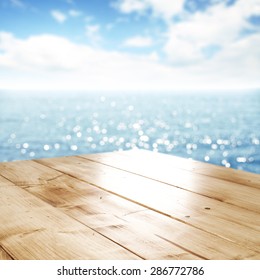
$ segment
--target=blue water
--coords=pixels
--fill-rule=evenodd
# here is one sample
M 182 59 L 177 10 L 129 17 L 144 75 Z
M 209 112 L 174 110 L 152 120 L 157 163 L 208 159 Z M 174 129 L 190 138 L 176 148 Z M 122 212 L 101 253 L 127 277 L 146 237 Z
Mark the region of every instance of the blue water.
M 13 92 L 1 91 L 0 96 L 0 161 L 8 161 L 102 152 L 120 150 L 126 150 L 136 147 L 175 155 L 256 173 L 260 173 L 260 92 L 234 93 L 173 93 L 148 94 L 136 93 L 107 94 L 97 93 L 65 93 Z

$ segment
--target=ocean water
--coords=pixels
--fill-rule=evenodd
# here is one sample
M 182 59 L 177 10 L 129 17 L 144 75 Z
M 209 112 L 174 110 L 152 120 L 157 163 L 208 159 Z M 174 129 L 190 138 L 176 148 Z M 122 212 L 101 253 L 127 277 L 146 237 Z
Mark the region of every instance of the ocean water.
M 8 161 L 102 152 L 131 149 L 136 147 L 184 157 L 237 169 L 241 169 L 260 174 L 260 91 L 229 93 L 225 92 L 181 93 L 109 93 L 45 92 L 16 92 L 0 91 L 0 161 Z

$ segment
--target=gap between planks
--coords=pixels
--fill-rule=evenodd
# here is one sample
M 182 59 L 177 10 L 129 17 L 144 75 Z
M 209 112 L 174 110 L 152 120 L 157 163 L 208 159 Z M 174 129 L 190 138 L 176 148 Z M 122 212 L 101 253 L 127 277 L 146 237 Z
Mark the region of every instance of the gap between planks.
M 53 174 L 48 174 L 49 173 L 49 169 L 46 167 L 44 171 L 45 172 L 47 172 L 48 175 L 46 180 L 38 180 L 40 179 L 35 176 L 32 181 L 29 177 L 30 184 L 31 184 L 36 181 L 40 187 L 41 184 L 49 183 L 47 182 L 52 182 L 59 179 L 60 178 L 62 178 L 62 173 L 58 172 L 57 172 L 54 177 Z M 37 164 L 36 161 L 34 164 L 30 164 L 30 168 L 31 166 L 36 172 L 35 167 L 37 170 L 38 168 L 38 167 L 36 168 Z M 24 182 L 20 180 L 19 183 L 20 185 L 25 182 L 24 180 Z M 182 220 L 181 221 L 182 223 L 186 223 Z M 42 169 L 44 169 L 43 166 L 42 164 Z M 55 169 L 50 168 L 53 170 Z M 11 175 L 9 174 L 8 174 L 9 176 Z M 105 190 L 107 191 L 106 188 Z M 131 214 L 130 216 L 132 216 Z
M 10 254 L 8 254 L 6 250 L 1 246 L 0 247 L 0 260 L 13 260 L 13 259 Z
M 137 253 L 145 259 L 214 259 L 247 258 L 260 258 L 258 253 L 240 247 L 230 242 L 184 224 L 158 214 L 119 197 L 115 196 L 86 183 L 66 175 L 58 178 L 50 184 L 42 185 L 30 186 L 27 190 L 58 208 L 63 210 L 67 214 L 95 230 L 116 241 L 132 251 Z
M 159 252 L 154 252 L 153 258 L 158 259 L 163 259 L 167 258 L 176 259 L 205 259 L 204 257 L 200 257 L 195 253 L 190 253 L 177 246 L 170 246 L 164 241 L 159 238 L 151 237 L 149 243 L 151 245 L 153 244 L 153 250 Z M 52 200 L 55 194 L 48 191 L 46 192 L 47 185 L 54 186 L 52 185 L 58 182 L 59 186 L 65 175 L 65 182 L 72 180 L 73 188 L 75 188 L 76 181 L 72 178 L 63 174 L 57 175 L 56 173 L 54 177 L 46 180 L 42 180 L 41 183 L 33 186 L 25 186 L 26 191 L 31 193 L 45 201 L 52 205 L 56 202 L 56 203 L 61 199 L 61 195 L 66 192 L 59 192 L 57 200 L 54 201 Z M 102 233 L 102 229 L 96 230 L 93 226 L 91 228 L 96 232 L 115 243 L 133 253 L 134 254 L 138 255 L 139 251 L 136 249 L 138 246 L 141 247 L 145 242 L 146 236 L 143 236 L 143 239 L 139 236 L 136 240 L 136 236 L 132 235 L 129 240 L 133 240 L 136 251 L 133 251 L 128 245 L 127 247 L 123 244 L 118 242 L 115 238 L 112 240 L 113 233 L 108 234 L 104 228 L 106 235 Z M 32 191 L 38 188 L 42 188 L 44 194 L 50 194 L 51 199 L 46 199 L 43 195 L 39 195 L 40 192 Z M 149 247 L 147 253 L 146 251 L 144 255 L 139 258 L 144 258 L 144 256 L 148 259 L 151 253 L 151 247 Z M 89 225 L 73 215 L 69 215 L 76 220 L 85 225 L 89 227 Z M 30 234 L 35 233 L 37 234 L 38 229 L 26 231 L 30 233 Z M 136 214 L 141 210 L 138 207 L 138 211 L 130 212 Z M 72 200 L 75 195 L 71 194 L 69 197 Z M 135 228 L 131 227 L 130 230 L 135 232 Z M 37 178 L 39 174 L 33 178 L 38 182 Z M 36 165 L 42 166 L 37 163 L 34 165 L 34 169 Z M 127 236 L 126 232 L 121 236 Z M 22 168 L 26 168 L 26 162 L 24 162 L 25 166 Z M 125 203 L 125 200 L 121 205 L 122 207 Z M 104 197 L 105 192 L 104 190 L 102 194 Z M 78 196 L 81 197 L 81 194 L 77 193 Z M 91 185 L 91 191 L 94 189 Z M 139 243 L 137 242 L 139 237 L 140 240 Z M 20 257 L 22 253 L 20 251 L 19 255 Z M 13 247 L 9 243 L 9 247 Z M 85 189 L 85 184 L 84 182 L 84 191 Z M 50 172 L 47 173 L 51 176 Z M 81 181 L 80 180 L 80 184 L 83 184 Z M 89 201 L 89 195 L 87 201 Z M 68 214 L 68 211 L 64 211 Z M 84 219 L 86 216 L 84 213 Z M 132 246 L 133 248 L 133 244 L 129 244 Z
M 225 180 L 225 181 L 237 183 L 260 189 L 260 175 L 255 173 L 249 172 L 243 170 L 239 170 L 232 168 L 226 168 L 226 167 L 204 162 L 183 158 L 172 155 L 161 153 L 157 153 L 149 151 L 143 149 L 131 150 L 122 152 L 118 152 L 118 154 L 122 154 L 126 156 L 132 153 L 136 153 L 140 156 L 145 159 L 148 157 L 152 157 L 157 160 L 155 162 L 159 161 L 160 163 L 169 161 L 174 162 L 169 159 L 173 158 L 178 164 L 175 167 L 203 175 L 211 177 Z
M 1 224 L 0 233 L 0 245 L 15 259 L 109 259 L 140 259 L 139 256 L 100 234 L 67 215 L 58 209 L 45 202 L 21 187 L 13 186 L 0 187 L 0 210 L 1 214 L 0 219 Z
M 134 202 L 144 206 L 145 207 L 171 217 L 185 223 L 221 237 L 236 243 L 238 240 L 240 245 L 242 239 L 243 247 L 250 243 L 253 244 L 248 247 L 253 247 L 257 244 L 259 244 L 258 232 L 250 229 L 250 228 L 236 224 L 227 220 L 216 217 L 215 216 L 214 221 L 208 216 L 206 220 L 202 218 L 204 217 L 197 212 L 197 217 L 192 222 L 187 220 L 183 219 L 185 215 L 177 216 L 172 213 L 168 213 L 164 210 L 165 209 L 161 210 L 146 203 L 143 203 L 138 200 L 132 198 L 128 195 L 119 193 L 117 188 L 116 191 L 113 191 L 113 185 L 107 185 L 112 183 L 106 178 L 106 187 L 101 188 L 113 193 L 114 193 Z M 87 174 L 91 174 L 95 170 L 86 169 L 82 168 L 82 162 L 87 163 L 86 159 L 76 159 L 80 162 L 75 161 L 75 157 L 71 157 L 66 159 L 37 160 L 37 162 L 42 163 L 55 169 L 59 170 L 72 176 L 80 179 L 84 181 L 92 184 L 100 188 L 100 185 L 102 185 L 102 181 L 97 183 L 90 179 Z M 101 172 L 100 176 L 104 179 L 105 172 Z M 114 174 L 112 174 L 112 178 L 119 177 Z M 66 165 L 65 161 L 70 161 L 70 164 Z M 120 184 L 121 181 L 116 183 L 116 185 Z M 96 179 L 100 177 L 96 174 Z M 124 180 L 124 182 L 128 182 L 128 180 Z M 58 160 L 56 163 L 56 166 L 54 162 Z M 243 209 L 241 209 L 241 210 L 243 214 Z M 218 227 L 215 227 L 217 223 Z M 179 210 L 184 210 L 180 208 Z M 228 213 L 225 214 L 228 216 Z M 252 211 L 252 215 L 254 214 Z M 228 208 L 232 209 L 231 207 Z
M 150 179 L 163 183 L 201 195 L 233 205 L 260 213 L 260 189 L 254 188 L 236 182 L 226 182 L 224 179 L 211 177 L 210 181 L 205 179 L 207 175 L 198 174 L 193 172 L 190 170 L 183 170 L 176 167 L 172 167 L 170 163 L 163 165 L 162 161 L 151 160 L 151 158 L 147 158 L 146 151 L 142 161 L 138 156 L 139 150 L 136 152 L 125 152 L 106 154 L 83 155 L 79 157 L 125 171 Z M 175 162 L 176 158 L 174 156 L 171 162 Z M 160 154 L 160 156 L 166 156 L 167 159 L 169 156 Z M 181 161 L 185 159 L 177 158 L 176 159 Z M 151 156 L 151 151 L 147 153 Z M 140 155 L 144 155 L 142 151 Z M 188 165 L 189 160 L 186 160 Z M 198 163 L 206 165 L 205 163 Z M 231 171 L 227 169 L 226 172 Z

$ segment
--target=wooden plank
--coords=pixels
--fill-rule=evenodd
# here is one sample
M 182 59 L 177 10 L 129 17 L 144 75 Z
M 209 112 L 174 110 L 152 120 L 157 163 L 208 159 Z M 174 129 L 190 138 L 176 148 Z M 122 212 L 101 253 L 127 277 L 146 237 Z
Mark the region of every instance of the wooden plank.
M 124 164 L 119 166 L 121 169 L 124 165 L 127 170 L 131 170 L 135 164 L 137 165 L 135 170 L 140 171 L 140 169 L 144 168 L 146 173 L 149 170 L 146 170 L 146 165 L 150 171 L 148 176 L 152 175 L 156 175 L 158 173 L 153 174 L 153 170 L 160 168 L 161 170 L 161 166 L 174 168 L 186 170 L 195 173 L 204 175 L 216 178 L 225 180 L 225 181 L 237 183 L 260 189 L 260 175 L 258 174 L 248 172 L 241 170 L 237 170 L 232 168 L 228 168 L 220 166 L 188 159 L 166 154 L 153 152 L 141 149 L 136 149 L 132 150 L 110 153 L 106 153 L 83 155 L 83 156 L 93 160 L 97 160 L 110 165 L 115 164 L 124 161 Z
M 0 245 L 0 260 L 12 260 L 12 258 Z
M 12 258 L 0 245 L 0 260 L 12 260 Z M 13 185 L 13 183 L 1 176 L 0 177 L 0 188 L 7 187 L 5 186 Z M 0 165 L 1 167 L 1 162 Z
M 248 219 L 247 224 L 257 224 L 255 230 L 240 223 L 241 217 L 250 215 L 251 211 L 247 211 L 243 209 L 196 194 L 155 181 L 91 161 L 77 157 L 71 157 L 69 158 L 62 158 L 38 160 L 36 161 L 95 185 L 110 192 L 125 198 L 147 208 L 172 217 L 175 219 L 180 220 L 192 226 L 214 234 L 218 236 L 232 241 L 242 246 L 258 250 L 259 253 L 260 247 L 259 222 L 259 214 L 258 220 Z M 252 217 L 255 215 L 252 211 Z
M 182 169 L 192 171 L 192 172 L 216 178 L 222 179 L 229 182 L 232 182 L 253 187 L 260 189 L 260 175 L 253 173 L 226 167 L 198 161 L 192 160 L 187 160 L 187 159 L 170 155 L 161 153 L 155 153 L 145 150 L 137 150 L 139 151 L 134 150 L 128 151 L 131 153 L 133 153 L 146 159 L 153 158 L 153 162 L 160 165 L 162 163 L 167 164 L 168 162 L 174 166 Z M 128 155 L 129 152 L 124 152 L 124 155 Z
M 14 184 L 9 180 L 8 180 L 0 175 L 0 187 L 12 185 Z
M 31 194 L 25 190 L 16 186 L 0 187 L 0 224 L 5 226 L 0 227 L 0 244 L 11 254 L 14 259 L 109 259 L 139 259 L 139 257 L 75 220 Z
M 134 153 L 127 153 L 122 154 L 113 153 L 107 154 L 89 155 L 81 156 L 87 159 L 93 160 L 97 162 L 111 166 L 150 178 L 200 194 L 209 197 L 253 211 L 260 213 L 260 189 L 250 187 L 250 186 L 239 184 L 242 182 L 236 183 L 221 179 L 212 177 L 207 176 L 193 172 L 193 170 L 187 171 L 175 166 L 178 163 L 183 161 L 183 159 L 166 156 L 168 160 L 167 162 L 163 162 L 161 155 L 154 155 L 155 159 L 153 161 L 150 156 L 154 153 L 140 152 L 139 151 Z M 191 164 L 192 166 L 193 162 L 186 161 L 187 165 Z M 232 177 L 233 171 L 227 170 L 231 172 L 230 177 Z M 124 156 L 127 154 L 128 157 Z
M 61 175 L 61 173 L 47 167 L 41 166 L 41 170 L 40 172 L 41 176 L 39 176 L 39 164 L 36 162 L 29 160 L 25 160 L 27 161 L 22 161 L 8 162 L 0 163 L 0 175 L 1 175 L 5 178 L 13 182 L 17 186 L 21 185 L 25 185 L 25 182 L 27 185 L 34 184 L 40 184 L 45 180 L 47 181 Z
M 169 222 L 169 217 L 157 213 L 153 211 L 143 211 L 138 213 L 134 213 L 126 217 L 126 220 L 132 223 L 139 223 L 139 227 L 143 228 L 154 233 L 157 237 L 161 238 L 171 244 L 176 244 L 189 248 L 203 256 L 211 260 L 218 259 L 260 259 L 260 255 L 259 253 L 240 246 L 232 242 L 207 233 L 192 227 L 187 227 L 186 224 L 173 220 Z
M 111 233 L 104 235 L 118 243 L 124 247 L 137 254 L 145 259 L 163 259 L 167 258 L 176 259 L 202 259 L 197 256 L 177 246 L 167 244 L 165 241 L 155 236 L 152 232 L 143 231 L 143 228 L 138 228 L 135 224 L 131 224 L 124 221 L 124 217 L 140 211 L 146 210 L 137 204 L 131 203 L 124 199 L 115 196 L 107 192 L 65 175 L 43 185 L 30 186 L 27 190 L 47 202 L 64 211 L 64 212 L 88 226 L 103 234 L 102 230 L 97 228 L 111 228 Z
M 27 190 L 56 207 L 64 211 L 69 215 L 113 240 L 119 243 L 124 247 L 146 259 L 242 259 L 260 259 L 260 255 L 254 251 L 243 248 L 229 241 L 192 227 L 188 225 L 156 213 L 141 206 L 111 194 L 96 187 L 83 182 L 69 176 L 64 175 L 42 185 L 30 186 Z

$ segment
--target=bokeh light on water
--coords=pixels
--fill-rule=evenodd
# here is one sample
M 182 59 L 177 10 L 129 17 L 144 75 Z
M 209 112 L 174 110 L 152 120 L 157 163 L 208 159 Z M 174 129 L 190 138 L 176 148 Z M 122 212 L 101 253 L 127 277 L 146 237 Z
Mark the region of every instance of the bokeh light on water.
M 60 94 L 50 93 L 32 93 L 28 95 L 21 93 L 0 92 L 0 161 L 6 161 L 102 152 L 131 149 L 136 147 L 156 151 L 207 162 L 223 166 L 246 170 L 251 172 L 260 173 L 260 93 L 256 92 L 232 94 L 219 93 L 189 94 L 143 94 L 133 93 L 129 94 L 73 93 Z

